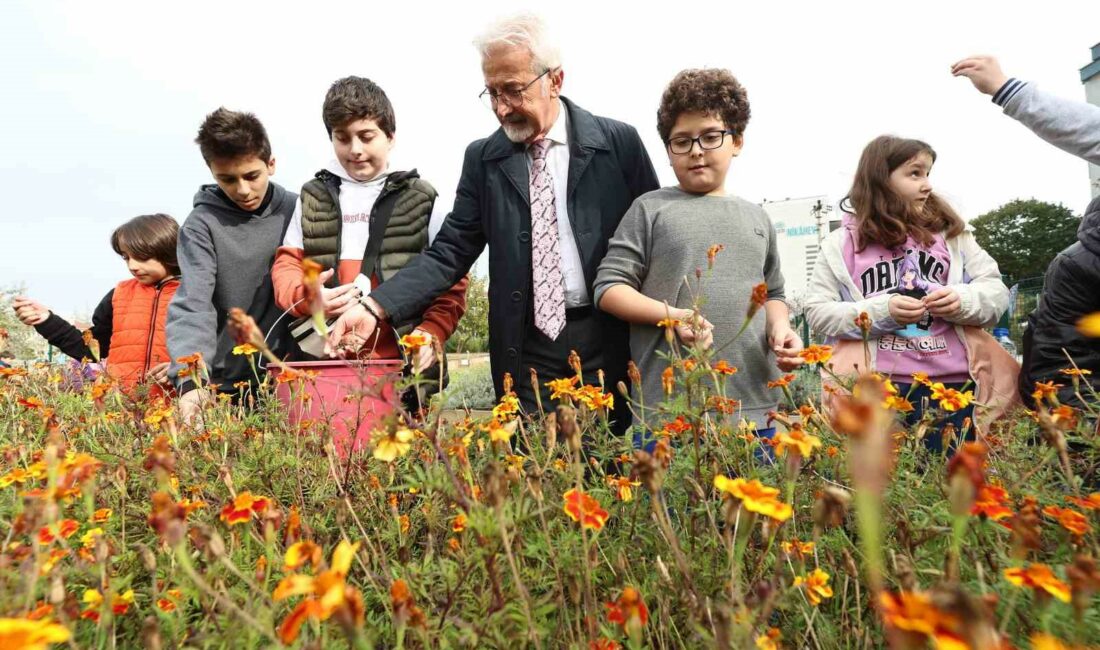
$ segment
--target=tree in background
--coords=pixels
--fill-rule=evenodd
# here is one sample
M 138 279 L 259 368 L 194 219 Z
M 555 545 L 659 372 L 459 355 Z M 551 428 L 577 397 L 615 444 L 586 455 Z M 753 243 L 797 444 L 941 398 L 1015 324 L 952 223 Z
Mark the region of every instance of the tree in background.
M 1044 275 L 1048 265 L 1061 250 L 1075 241 L 1080 218 L 1065 206 L 1031 199 L 1027 200 L 1018 199 L 1001 206 L 970 221 L 977 241 L 997 262 L 1009 285 L 1022 279 Z
M 25 292 L 25 287 L 0 288 L 0 330 L 6 330 L 8 337 L 0 336 L 0 355 L 9 355 L 17 359 L 23 360 L 40 359 L 45 357 L 46 343 L 36 332 L 33 328 L 22 324 L 17 318 L 11 306 L 12 301 L 15 296 Z
M 488 312 L 487 279 L 471 274 L 466 294 L 466 311 L 456 329 L 447 342 L 446 348 L 447 352 L 484 352 L 488 350 Z

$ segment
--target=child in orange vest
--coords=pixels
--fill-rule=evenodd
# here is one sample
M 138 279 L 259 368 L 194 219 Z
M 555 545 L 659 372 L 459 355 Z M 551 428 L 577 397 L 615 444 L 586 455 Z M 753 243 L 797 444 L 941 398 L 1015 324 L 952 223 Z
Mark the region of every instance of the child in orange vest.
M 133 278 L 121 282 L 103 298 L 93 313 L 90 333 L 98 347 L 98 355 L 90 348 L 81 331 L 39 303 L 25 296 L 16 296 L 13 303 L 17 317 L 25 324 L 30 325 L 51 344 L 72 358 L 105 361 L 108 373 L 127 391 L 144 382 L 154 383 L 161 391 L 169 388 L 168 376 L 169 358 L 165 336 L 165 323 L 168 306 L 179 285 L 176 245 L 179 226 L 173 218 L 164 214 L 137 216 L 113 231 L 111 246 L 124 260 Z

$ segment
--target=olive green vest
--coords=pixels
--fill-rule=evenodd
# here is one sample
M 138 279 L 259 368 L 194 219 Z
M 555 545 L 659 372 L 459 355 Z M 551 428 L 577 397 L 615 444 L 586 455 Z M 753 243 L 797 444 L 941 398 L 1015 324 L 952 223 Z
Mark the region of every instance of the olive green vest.
M 427 247 L 430 217 L 437 193 L 431 185 L 420 178 L 416 170 L 406 172 L 395 172 L 390 174 L 372 210 L 370 218 L 370 240 L 375 243 L 381 235 L 381 247 L 371 270 L 382 283 L 406 265 Z M 303 186 L 301 194 L 303 246 L 305 256 L 321 264 L 324 269 L 336 268 L 340 254 L 342 217 L 339 200 L 340 178 L 327 171 L 322 171 Z M 330 281 L 330 286 L 336 286 L 338 280 L 334 274 Z M 374 248 L 368 243 L 368 250 Z

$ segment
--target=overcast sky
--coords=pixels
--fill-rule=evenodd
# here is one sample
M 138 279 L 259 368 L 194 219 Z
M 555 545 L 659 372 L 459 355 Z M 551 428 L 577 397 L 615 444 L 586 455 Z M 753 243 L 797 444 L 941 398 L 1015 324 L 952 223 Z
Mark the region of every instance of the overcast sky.
M 940 154 L 932 183 L 967 219 L 1020 196 L 1063 203 L 1080 214 L 1090 197 L 1086 164 L 1043 144 L 948 70 L 951 62 L 971 53 L 996 53 L 1009 74 L 1037 82 L 1048 91 L 1084 100 L 1077 70 L 1089 62 L 1089 47 L 1100 41 L 1100 2 L 723 2 L 719 3 L 503 2 L 176 2 L 39 2 L 4 2 L 0 12 L 0 177 L 1 287 L 25 283 L 30 293 L 60 313 L 87 312 L 127 271 L 109 247 L 109 233 L 121 222 L 142 213 L 166 212 L 183 221 L 199 184 L 212 181 L 192 140 L 204 115 L 220 105 L 255 112 L 267 126 L 277 161 L 276 181 L 295 190 L 332 156 L 320 116 L 323 94 L 334 79 L 351 73 L 372 78 L 388 92 L 398 114 L 394 168 L 416 167 L 451 202 L 466 144 L 491 132 L 497 123 L 476 97 L 484 82 L 471 40 L 491 19 L 522 9 L 537 9 L 549 21 L 562 48 L 566 95 L 595 113 L 627 121 L 638 128 L 665 185 L 675 182 L 656 134 L 655 115 L 660 93 L 676 71 L 689 67 L 727 67 L 748 89 L 752 110 L 743 153 L 731 169 L 728 190 L 754 201 L 823 194 L 837 199 L 846 192 L 862 146 L 884 132 L 926 139 Z

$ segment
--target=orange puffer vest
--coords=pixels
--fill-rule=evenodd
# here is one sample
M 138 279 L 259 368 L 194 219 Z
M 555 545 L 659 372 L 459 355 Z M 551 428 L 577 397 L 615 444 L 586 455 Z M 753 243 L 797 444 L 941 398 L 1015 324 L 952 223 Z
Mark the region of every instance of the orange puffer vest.
M 169 305 L 179 285 L 179 279 L 169 278 L 154 286 L 143 285 L 135 279 L 123 281 L 116 286 L 112 300 L 112 332 L 107 365 L 109 374 L 120 382 L 124 388 L 128 389 L 141 382 L 148 371 L 158 364 L 171 361 L 166 344 L 165 324 Z

